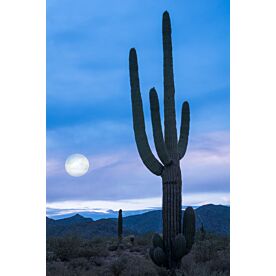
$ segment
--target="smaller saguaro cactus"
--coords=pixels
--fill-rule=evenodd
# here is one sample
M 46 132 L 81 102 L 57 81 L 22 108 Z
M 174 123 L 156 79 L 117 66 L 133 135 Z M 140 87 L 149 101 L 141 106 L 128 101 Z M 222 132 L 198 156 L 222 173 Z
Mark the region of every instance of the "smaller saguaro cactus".
M 200 232 L 200 239 L 203 240 L 205 239 L 206 235 L 206 233 L 203 223 L 201 223 Z
M 118 219 L 118 243 L 121 243 L 122 239 L 123 228 L 122 209 L 119 210 Z
M 174 260 L 177 263 L 186 255 L 190 252 L 194 242 L 195 234 L 195 213 L 192 207 L 188 207 L 184 212 L 183 217 L 182 233 L 178 233 L 172 242 L 172 255 Z M 164 249 L 164 242 L 162 238 L 159 234 L 155 233 L 152 239 L 153 247 L 149 249 L 149 254 L 153 262 L 158 266 L 167 267 L 168 261 Z
M 206 236 L 206 232 L 204 226 L 203 221 L 200 215 L 198 215 L 199 220 L 201 224 L 201 226 L 199 230 L 199 238 L 202 242 L 204 240 Z

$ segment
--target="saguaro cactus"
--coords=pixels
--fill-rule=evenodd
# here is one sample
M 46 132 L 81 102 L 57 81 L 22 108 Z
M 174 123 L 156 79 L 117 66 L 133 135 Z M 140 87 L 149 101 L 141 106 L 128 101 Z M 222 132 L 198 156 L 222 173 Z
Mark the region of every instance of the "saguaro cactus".
M 182 106 L 182 114 L 179 140 L 177 136 L 175 105 L 175 93 L 173 71 L 172 46 L 171 37 L 171 26 L 169 14 L 166 11 L 163 15 L 162 27 L 163 41 L 163 52 L 164 94 L 164 138 L 161 124 L 158 95 L 154 87 L 150 91 L 150 104 L 153 134 L 155 146 L 160 161 L 154 156 L 150 148 L 146 134 L 141 94 L 139 81 L 137 57 L 136 51 L 133 47 L 130 51 L 129 62 L 133 123 L 135 138 L 139 154 L 145 166 L 154 174 L 162 178 L 163 195 L 162 202 L 163 234 L 163 245 L 156 247 L 159 251 L 155 254 L 151 249 L 152 256 L 157 256 L 158 258 L 154 263 L 161 263 L 170 268 L 176 267 L 180 260 L 175 260 L 173 252 L 173 246 L 176 236 L 181 233 L 182 193 L 182 183 L 180 165 L 180 161 L 186 153 L 189 133 L 190 115 L 189 105 L 186 100 Z M 166 256 L 166 262 L 164 262 L 164 257 L 161 253 L 161 248 Z M 180 249 L 177 254 L 182 254 Z
M 120 208 L 118 216 L 118 242 L 119 244 L 122 240 L 123 225 L 122 218 L 122 211 Z
M 203 223 L 201 223 L 200 232 L 200 238 L 201 240 L 205 240 L 206 234 L 206 233 Z

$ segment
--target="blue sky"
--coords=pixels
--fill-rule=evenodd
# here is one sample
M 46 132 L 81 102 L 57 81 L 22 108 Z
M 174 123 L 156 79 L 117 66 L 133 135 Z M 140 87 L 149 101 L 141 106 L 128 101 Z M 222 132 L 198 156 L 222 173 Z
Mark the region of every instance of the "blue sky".
M 123 208 L 131 210 L 155 207 L 161 204 L 161 179 L 150 173 L 143 165 L 136 149 L 132 125 L 128 63 L 129 48 L 135 47 L 138 55 L 140 80 L 148 137 L 153 149 L 148 90 L 154 86 L 157 90 L 161 103 L 163 99 L 162 52 L 162 37 L 161 33 L 162 13 L 167 9 L 171 16 L 176 100 L 177 122 L 179 127 L 182 101 L 189 100 L 191 113 L 190 139 L 186 155 L 181 162 L 183 181 L 183 205 L 193 204 L 216 203 L 229 204 L 229 112 L 230 108 L 229 27 L 229 0 L 162 1 L 144 0 L 113 1 L 85 0 L 74 1 L 68 0 L 47 0 L 47 207 L 64 212 L 70 209 L 86 210 Z M 76 178 L 69 176 L 64 169 L 64 161 L 72 153 L 81 153 L 88 157 L 91 167 L 88 173 L 84 176 Z

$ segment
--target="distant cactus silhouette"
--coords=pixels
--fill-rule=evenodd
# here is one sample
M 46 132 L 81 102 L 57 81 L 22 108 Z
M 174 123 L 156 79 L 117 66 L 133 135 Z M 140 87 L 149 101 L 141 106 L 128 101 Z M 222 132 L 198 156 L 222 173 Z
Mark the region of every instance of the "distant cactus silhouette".
M 201 223 L 200 232 L 200 239 L 203 240 L 205 239 L 206 235 L 206 231 L 205 231 L 203 223 Z
M 153 134 L 155 146 L 160 161 L 156 159 L 151 150 L 148 141 L 145 129 L 144 115 L 139 81 L 137 56 L 135 48 L 130 49 L 129 62 L 133 123 L 135 138 L 139 154 L 145 166 L 155 175 L 161 176 L 163 189 L 162 207 L 163 229 L 163 239 L 154 235 L 153 242 L 154 247 L 150 251 L 150 255 L 155 263 L 159 265 L 174 269 L 180 262 L 180 257 L 184 252 L 188 252 L 193 242 L 193 232 L 195 222 L 191 209 L 184 218 L 185 226 L 185 231 L 184 235 L 178 236 L 181 232 L 182 194 L 182 183 L 180 165 L 180 161 L 186 153 L 189 133 L 190 115 L 189 104 L 185 101 L 182 106 L 182 114 L 179 140 L 177 136 L 175 105 L 175 101 L 174 97 L 175 93 L 173 71 L 171 32 L 171 27 L 170 18 L 167 10 L 163 15 L 162 27 L 163 39 L 163 52 L 164 94 L 164 138 L 161 124 L 158 95 L 154 87 L 150 91 L 150 104 Z M 180 241 L 180 249 L 175 240 Z M 177 255 L 177 260 L 174 256 Z M 185 244 L 185 251 L 183 248 Z
M 123 227 L 122 211 L 120 208 L 118 216 L 118 242 L 120 243 L 122 241 Z

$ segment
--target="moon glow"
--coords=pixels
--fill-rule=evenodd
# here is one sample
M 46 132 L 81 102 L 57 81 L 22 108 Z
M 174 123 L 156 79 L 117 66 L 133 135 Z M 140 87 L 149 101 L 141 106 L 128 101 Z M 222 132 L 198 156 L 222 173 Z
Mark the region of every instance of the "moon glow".
M 88 160 L 84 155 L 80 154 L 71 154 L 67 159 L 65 163 L 65 169 L 68 174 L 75 177 L 79 177 L 82 176 L 87 173 L 87 172 L 89 168 L 89 162 Z

